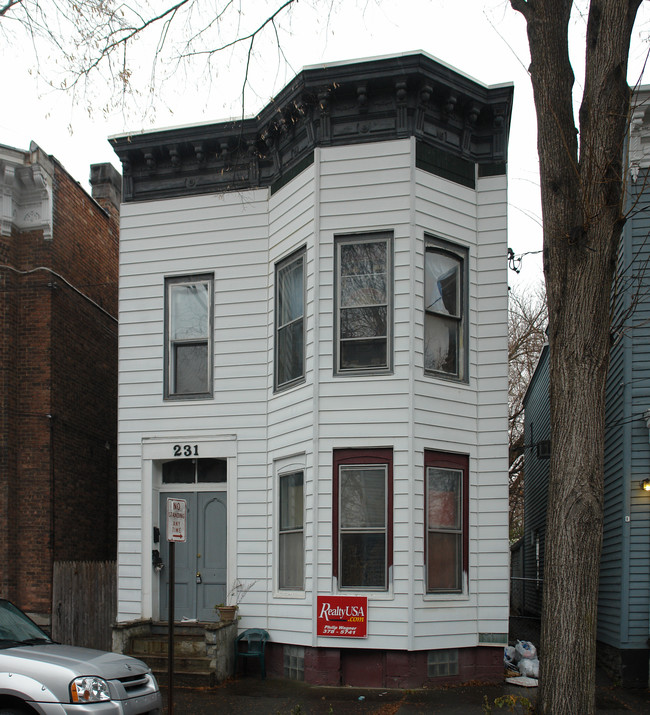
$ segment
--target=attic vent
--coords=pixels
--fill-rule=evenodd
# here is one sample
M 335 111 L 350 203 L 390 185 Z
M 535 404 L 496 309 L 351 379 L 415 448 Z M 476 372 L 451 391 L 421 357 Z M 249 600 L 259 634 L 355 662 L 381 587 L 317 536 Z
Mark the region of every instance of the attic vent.
M 538 459 L 550 459 L 551 454 L 550 453 L 550 440 L 544 440 L 539 442 L 538 442 L 536 446 L 537 456 Z

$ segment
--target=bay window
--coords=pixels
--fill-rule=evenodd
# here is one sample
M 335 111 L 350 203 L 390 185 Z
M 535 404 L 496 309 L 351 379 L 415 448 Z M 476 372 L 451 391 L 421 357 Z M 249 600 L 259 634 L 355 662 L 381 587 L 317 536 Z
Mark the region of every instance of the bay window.
M 302 250 L 276 265 L 275 299 L 275 390 L 291 386 L 304 378 L 304 334 L 305 252 Z
M 365 371 L 384 372 L 391 368 L 392 313 L 392 235 L 385 233 L 337 237 L 335 243 L 336 285 L 335 336 L 335 372 L 340 373 Z
M 281 590 L 304 590 L 304 522 L 303 471 L 279 475 L 279 547 L 278 570 L 278 585 Z
M 426 520 L 426 564 L 427 592 L 463 592 L 463 578 L 467 571 L 468 542 L 467 537 L 468 509 L 468 456 L 426 451 L 425 456 Z
M 339 589 L 357 589 L 386 590 L 388 586 L 388 571 L 392 561 L 392 449 L 375 449 L 371 450 L 336 450 L 334 458 L 334 541 L 336 548 L 333 561 Z
M 460 380 L 467 380 L 467 299 L 466 288 L 467 250 L 437 239 L 427 238 L 425 255 L 424 302 L 425 315 L 424 334 L 424 367 L 426 372 L 449 378 Z

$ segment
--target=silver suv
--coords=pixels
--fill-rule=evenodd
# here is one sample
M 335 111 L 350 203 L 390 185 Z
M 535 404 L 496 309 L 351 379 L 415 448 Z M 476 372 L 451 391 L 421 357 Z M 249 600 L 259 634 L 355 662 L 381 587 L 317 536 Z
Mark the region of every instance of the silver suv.
M 95 715 L 159 715 L 162 711 L 162 699 L 155 679 L 147 665 L 141 661 L 124 655 L 58 644 L 54 642 L 32 621 L 9 601 L 0 598 L 0 715 L 32 714 L 47 715 L 69 715 L 73 713 L 91 713 Z

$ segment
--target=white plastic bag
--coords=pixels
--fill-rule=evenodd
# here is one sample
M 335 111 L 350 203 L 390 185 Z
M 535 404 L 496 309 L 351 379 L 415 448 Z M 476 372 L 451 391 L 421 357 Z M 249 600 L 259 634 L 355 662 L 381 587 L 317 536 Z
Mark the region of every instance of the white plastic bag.
M 515 661 L 518 662 L 523 659 L 529 659 L 536 658 L 537 654 L 535 646 L 531 643 L 527 641 L 517 641 L 515 648 Z
M 539 662 L 538 658 L 534 657 L 535 658 L 523 658 L 519 661 L 518 666 L 519 671 L 522 676 L 531 678 L 538 679 L 539 675 Z
M 515 665 L 515 656 L 516 654 L 514 646 L 508 646 L 504 648 L 504 664 L 506 667 Z

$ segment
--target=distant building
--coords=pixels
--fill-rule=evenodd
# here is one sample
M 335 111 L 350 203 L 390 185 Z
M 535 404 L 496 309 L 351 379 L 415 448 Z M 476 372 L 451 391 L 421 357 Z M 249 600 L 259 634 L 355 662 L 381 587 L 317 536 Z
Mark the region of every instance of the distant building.
M 43 623 L 51 623 L 53 566 L 56 561 L 102 560 L 115 558 L 116 488 L 117 277 L 118 273 L 120 176 L 108 163 L 91 167 L 93 197 L 89 196 L 58 162 L 33 143 L 28 152 L 0 145 L 0 565 L 0 595 L 9 598 Z
M 626 182 L 628 219 L 622 234 L 618 258 L 606 407 L 605 471 L 603 550 L 601 559 L 597 633 L 599 658 L 625 685 L 649 687 L 650 581 L 650 494 L 641 485 L 650 478 L 650 264 L 650 87 L 642 87 L 634 94 Z M 525 464 L 524 593 L 523 610 L 530 614 L 541 614 L 545 555 L 545 525 L 550 458 L 549 355 L 545 346 L 525 399 Z
M 167 566 L 166 506 L 169 496 L 188 501 L 187 542 L 176 547 L 176 619 L 216 620 L 214 605 L 228 600 L 233 585 L 250 586 L 239 607 L 239 628 L 260 627 L 269 631 L 269 672 L 326 684 L 415 686 L 437 677 L 463 678 L 500 676 L 508 628 L 508 542 L 506 166 L 513 86 L 486 87 L 421 53 L 304 69 L 256 118 L 115 137 L 111 141 L 125 168 L 121 228 L 118 578 L 120 627 L 167 620 L 168 568 L 152 565 L 152 552 Z

